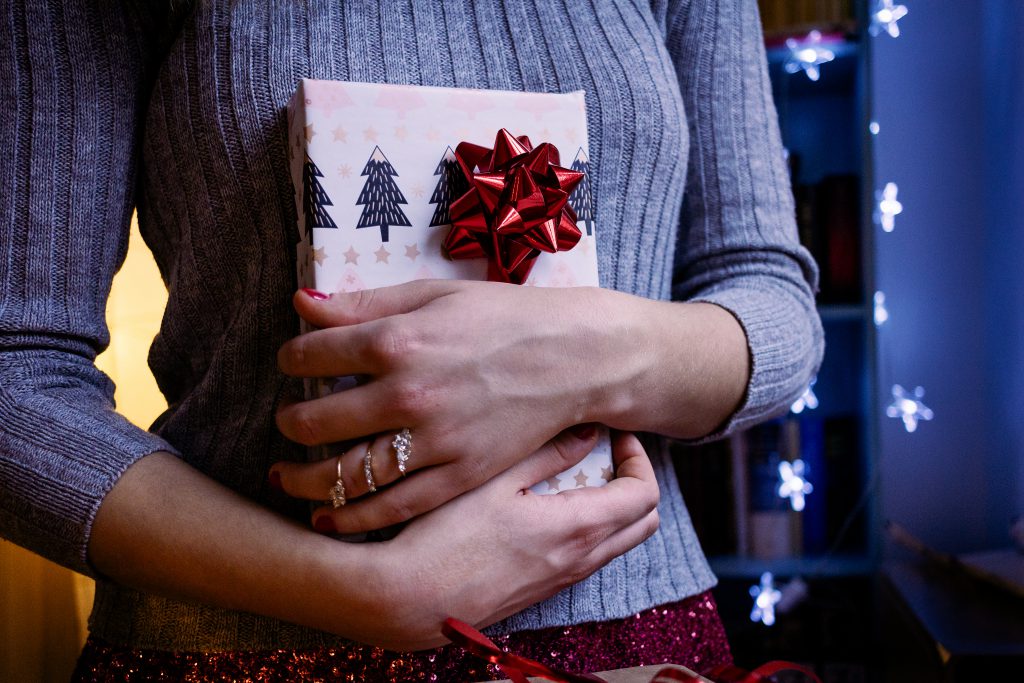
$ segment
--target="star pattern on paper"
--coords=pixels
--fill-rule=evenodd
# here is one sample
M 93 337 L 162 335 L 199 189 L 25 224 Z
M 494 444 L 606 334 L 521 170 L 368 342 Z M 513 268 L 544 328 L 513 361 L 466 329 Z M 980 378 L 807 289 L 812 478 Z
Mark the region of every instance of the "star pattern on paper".
M 414 262 L 420 253 L 421 253 L 418 249 L 418 243 L 414 243 L 410 245 L 406 245 L 405 250 L 405 256 Z
M 601 478 L 606 482 L 610 482 L 614 479 L 614 475 L 612 467 L 608 466 L 609 467 L 603 467 L 601 471 Z
M 544 128 L 544 129 L 540 131 L 541 142 L 549 140 L 551 136 L 551 132 L 548 128 Z
M 304 136 L 307 144 L 311 142 L 314 136 L 317 134 L 314 128 L 314 124 L 309 124 L 304 127 Z
M 313 250 L 313 258 L 314 262 L 318 265 L 323 265 L 323 262 L 328 258 L 325 247 L 315 247 Z
M 333 140 L 337 142 L 347 142 L 347 131 L 340 125 L 332 131 L 333 136 Z
M 411 194 L 417 198 L 422 198 L 425 193 L 424 187 L 420 184 L 415 184 L 411 189 Z
M 408 132 L 405 126 L 399 126 L 394 129 L 394 134 L 397 139 L 403 141 L 408 137 Z
M 576 144 L 579 136 L 579 131 L 575 128 L 565 128 L 565 134 L 567 138 L 572 144 Z
M 377 143 L 379 133 L 371 126 L 363 131 L 363 137 L 365 141 Z
M 376 262 L 379 263 L 383 262 L 383 263 L 387 264 L 390 262 L 388 260 L 391 254 L 385 247 L 382 243 L 380 248 L 376 251 L 374 253 L 376 257 Z
M 440 137 L 440 133 L 436 129 L 432 127 L 426 132 L 425 136 L 427 140 L 434 141 L 438 140 Z
M 588 478 L 586 474 L 580 468 L 574 476 L 575 483 L 577 488 L 586 487 Z
M 561 490 L 561 479 L 557 476 L 552 476 L 543 482 L 548 486 L 549 492 L 557 492 Z
M 350 166 L 346 164 L 338 165 L 337 171 L 340 178 L 348 178 L 351 176 L 352 170 Z
M 349 249 L 343 253 L 345 260 L 346 265 L 350 263 L 358 266 L 358 259 L 360 255 L 359 253 L 355 251 L 354 247 L 350 245 Z

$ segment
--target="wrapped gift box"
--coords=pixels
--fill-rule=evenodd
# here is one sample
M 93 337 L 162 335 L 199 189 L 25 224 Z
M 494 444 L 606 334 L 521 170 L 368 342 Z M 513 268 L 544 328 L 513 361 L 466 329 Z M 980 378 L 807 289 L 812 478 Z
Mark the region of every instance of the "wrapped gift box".
M 441 246 L 451 227 L 451 205 L 467 188 L 454 155 L 460 141 L 491 147 L 500 128 L 529 137 L 533 143 L 550 142 L 561 152 L 561 165 L 588 174 L 586 108 L 582 92 L 562 94 L 492 91 L 310 80 L 302 80 L 288 107 L 289 152 L 298 218 L 297 268 L 299 285 L 327 292 L 348 292 L 429 278 L 487 279 L 487 259 L 449 260 Z M 569 197 L 582 238 L 572 250 L 540 254 L 523 285 L 554 287 L 598 285 L 595 231 L 589 175 L 585 175 Z M 534 492 L 547 495 L 578 487 L 603 485 L 613 477 L 610 441 L 602 428 L 597 446 L 580 464 L 533 487 Z M 307 397 L 312 398 L 353 386 L 351 378 L 307 382 Z M 313 458 L 328 458 L 340 453 L 338 446 L 318 449 Z

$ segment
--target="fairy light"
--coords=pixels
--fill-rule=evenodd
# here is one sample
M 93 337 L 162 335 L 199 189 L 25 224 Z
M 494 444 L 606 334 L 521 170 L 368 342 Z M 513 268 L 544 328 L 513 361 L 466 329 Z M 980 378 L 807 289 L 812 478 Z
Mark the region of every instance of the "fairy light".
M 884 32 L 893 38 L 898 38 L 901 32 L 897 22 L 907 15 L 908 11 L 905 5 L 894 4 L 893 0 L 878 0 L 871 16 L 871 22 L 869 30 L 872 36 L 876 36 Z
M 750 587 L 750 596 L 754 598 L 754 603 L 750 615 L 751 622 L 760 622 L 767 626 L 772 626 L 775 622 L 775 607 L 782 597 L 781 592 L 774 587 L 772 572 L 764 572 L 761 577 L 759 585 Z
M 805 497 L 813 491 L 813 486 L 805 477 L 806 466 L 802 459 L 795 459 L 792 463 L 785 461 L 779 462 L 778 471 L 781 482 L 778 488 L 778 495 L 783 498 L 788 498 L 792 509 L 797 512 L 801 512 L 805 506 Z
M 911 392 L 907 392 L 899 383 L 892 386 L 893 400 L 885 411 L 888 417 L 901 419 L 907 432 L 911 433 L 915 431 L 920 421 L 929 421 L 933 419 L 934 415 L 933 411 L 922 402 L 925 392 L 923 388 L 919 386 Z
M 835 57 L 834 53 L 821 45 L 822 36 L 819 31 L 815 30 L 810 32 L 804 40 L 800 41 L 793 38 L 788 38 L 785 43 L 790 53 L 784 65 L 786 72 L 793 74 L 802 70 L 811 81 L 818 81 L 820 77 L 820 65 L 832 61 Z
M 881 193 L 877 197 L 878 201 L 877 208 L 877 219 L 885 232 L 893 232 L 895 225 L 895 217 L 903 212 L 903 205 L 897 200 L 898 186 L 892 182 L 888 182 Z
M 880 326 L 884 324 L 889 318 L 889 313 L 886 306 L 886 295 L 881 291 L 876 291 L 873 298 L 874 306 L 873 316 L 875 325 Z
M 811 380 L 803 393 L 791 406 L 791 411 L 795 414 L 800 414 L 806 409 L 816 409 L 819 404 L 818 398 L 812 388 L 816 382 L 816 377 Z

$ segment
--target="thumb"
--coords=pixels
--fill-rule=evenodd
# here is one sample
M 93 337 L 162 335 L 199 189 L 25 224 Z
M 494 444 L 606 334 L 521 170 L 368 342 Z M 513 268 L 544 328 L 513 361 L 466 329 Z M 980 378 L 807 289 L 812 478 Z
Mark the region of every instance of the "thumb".
M 582 461 L 597 444 L 597 425 L 589 423 L 571 427 L 563 431 L 532 454 L 510 469 L 508 473 L 520 489 L 527 489 L 534 485 L 557 475 Z
M 348 292 L 337 292 L 329 295 L 310 289 L 301 289 L 294 294 L 293 301 L 297 313 L 314 327 L 324 328 L 356 324 L 416 310 L 433 300 L 456 291 L 461 286 L 457 280 L 418 280 L 394 286 Z

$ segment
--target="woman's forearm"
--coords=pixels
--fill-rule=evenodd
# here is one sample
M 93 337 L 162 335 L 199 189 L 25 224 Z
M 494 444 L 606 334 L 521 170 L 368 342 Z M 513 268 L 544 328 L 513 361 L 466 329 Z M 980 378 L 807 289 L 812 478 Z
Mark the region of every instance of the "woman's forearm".
M 654 301 L 608 291 L 606 319 L 620 321 L 612 325 L 618 338 L 617 349 L 605 362 L 617 364 L 617 369 L 604 374 L 611 380 L 595 390 L 597 413 L 593 418 L 617 428 L 660 433 L 678 438 L 693 439 L 708 435 L 720 428 L 739 407 L 745 395 L 751 372 L 750 355 L 743 327 L 730 312 L 714 304 Z
M 367 612 L 354 602 L 358 596 L 354 591 L 339 593 L 331 588 L 336 585 L 361 585 L 376 591 L 366 561 L 356 562 L 354 547 L 323 537 L 227 489 L 168 453 L 158 452 L 145 457 L 129 468 L 106 497 L 95 519 L 89 547 L 90 560 L 100 573 L 119 583 L 170 597 L 196 600 L 226 608 L 258 613 L 351 636 L 366 630 L 356 617 Z

